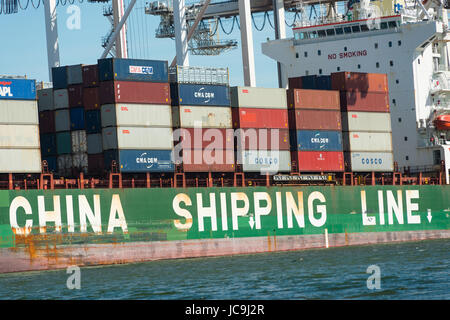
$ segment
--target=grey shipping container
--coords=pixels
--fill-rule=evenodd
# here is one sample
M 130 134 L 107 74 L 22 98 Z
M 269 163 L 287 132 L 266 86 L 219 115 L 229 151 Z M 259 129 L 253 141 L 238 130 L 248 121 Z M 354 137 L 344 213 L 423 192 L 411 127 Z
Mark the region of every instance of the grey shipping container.
M 56 132 L 69 131 L 70 129 L 70 118 L 69 109 L 63 109 L 61 110 L 56 110 L 55 113 L 55 130 Z
M 82 69 L 83 65 L 79 64 L 80 65 L 76 65 L 68 66 L 67 69 L 67 84 L 69 85 L 78 84 L 82 84 L 83 82 L 82 73 Z
M 125 126 L 168 127 L 172 127 L 172 111 L 170 105 L 132 104 L 106 104 L 101 107 L 101 117 L 102 127 L 115 126 Z
M 382 132 L 391 132 L 391 118 L 390 113 L 372 112 L 342 112 L 342 131 L 359 131 Z
M 287 98 L 285 89 L 273 88 L 240 87 L 231 87 L 230 89 L 231 101 L 232 107 L 257 108 L 285 109 L 287 109 Z
M 38 110 L 36 101 L 30 100 L 0 100 L 0 124 L 35 124 L 39 124 L 38 114 Z
M 243 172 L 259 172 L 264 173 L 289 172 L 291 169 L 291 159 L 289 151 L 281 151 L 273 150 L 269 151 L 265 150 L 245 150 L 247 151 L 237 152 L 237 163 L 242 164 Z
M 173 149 L 173 139 L 172 128 L 133 127 L 108 127 L 102 129 L 103 141 L 103 150 L 116 149 L 135 149 L 158 150 L 164 150 Z
M 2 149 L 0 159 L 0 173 L 41 173 L 41 154 L 40 149 Z
M 88 134 L 87 137 L 87 153 L 90 154 L 97 154 L 102 153 L 103 149 L 102 142 L 102 134 L 100 133 L 96 133 L 98 134 Z
M 76 153 L 72 155 L 72 168 L 75 168 L 74 173 L 78 172 L 82 172 L 86 174 L 88 173 L 88 157 L 87 153 Z
M 32 149 L 40 147 L 40 143 L 39 130 L 38 125 L 0 125 L 0 148 L 10 148 L 17 149 L 32 148 Z M 3 157 L 3 154 L 0 156 Z
M 182 106 L 178 107 L 173 107 L 173 127 L 190 128 L 198 127 L 207 128 L 232 128 L 232 113 L 230 107 L 190 106 Z
M 354 132 L 343 132 L 343 139 L 344 151 L 349 151 L 353 152 L 358 151 L 365 151 L 369 152 L 373 151 L 388 152 L 392 152 L 392 134 L 388 132 L 368 132 L 356 131 Z
M 182 66 L 177 66 L 169 68 L 169 76 L 170 82 L 183 83 L 201 84 L 222 85 L 229 86 L 229 73 L 228 68 L 216 68 L 204 67 Z
M 82 153 L 87 152 L 87 142 L 86 131 L 84 130 L 76 130 L 78 131 L 73 131 L 71 132 L 72 152 L 75 153 Z
M 392 172 L 394 168 L 393 163 L 393 152 L 345 152 L 344 155 L 345 161 L 347 165 L 347 170 L 355 172 Z
M 54 99 L 53 88 L 49 88 L 47 89 L 42 89 L 37 91 L 38 101 L 38 105 L 39 111 L 54 110 Z
M 61 89 L 57 90 L 54 90 L 54 109 L 65 109 L 69 108 L 69 104 L 68 91 L 67 89 Z
M 73 167 L 72 160 L 72 155 L 70 154 L 65 154 L 63 155 L 59 155 L 57 158 L 57 167 L 59 175 L 64 176 L 70 176 L 72 173 L 72 165 Z

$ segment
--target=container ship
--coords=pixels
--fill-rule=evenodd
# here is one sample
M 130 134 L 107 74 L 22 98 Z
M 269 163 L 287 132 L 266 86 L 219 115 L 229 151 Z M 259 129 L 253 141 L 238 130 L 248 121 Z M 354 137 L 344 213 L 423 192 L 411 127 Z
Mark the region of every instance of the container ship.
M 288 88 L 230 87 L 228 69 L 193 67 L 168 67 L 167 61 L 110 58 L 99 59 L 96 65 L 75 65 L 53 68 L 51 88 L 18 76 L 0 79 L 0 273 L 139 262 L 156 260 L 255 253 L 446 238 L 450 237 L 450 208 L 448 122 L 448 59 L 446 21 L 442 16 L 414 22 L 406 12 L 379 18 L 379 28 L 364 30 L 364 4 L 354 4 L 357 13 L 350 21 L 295 27 L 294 38 L 263 43 L 264 53 L 280 61 L 288 76 Z

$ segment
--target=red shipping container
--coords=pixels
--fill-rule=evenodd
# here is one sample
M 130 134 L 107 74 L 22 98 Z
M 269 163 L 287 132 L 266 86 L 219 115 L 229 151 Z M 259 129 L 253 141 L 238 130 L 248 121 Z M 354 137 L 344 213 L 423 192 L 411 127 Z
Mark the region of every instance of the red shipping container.
M 289 129 L 241 129 L 240 137 L 242 142 L 242 150 L 290 150 Z M 272 146 L 272 136 L 277 139 L 274 146 Z M 239 141 L 237 146 L 239 149 Z M 238 136 L 238 133 L 235 134 Z
M 116 102 L 129 103 L 160 104 L 171 104 L 169 83 L 140 82 L 128 81 L 107 81 L 105 82 L 100 82 L 100 88 L 99 95 L 101 104 L 118 103 Z
M 180 143 L 185 145 L 180 147 L 188 149 L 203 149 L 209 146 L 212 146 L 209 148 L 220 148 L 228 150 L 234 150 L 234 130 L 232 129 L 204 128 L 200 129 L 190 128 L 182 128 L 174 130 L 174 141 L 181 141 Z M 180 139 L 178 139 L 176 130 L 179 130 Z
M 339 72 L 335 73 L 331 73 L 331 77 L 332 87 L 333 90 L 352 91 L 371 92 L 388 92 L 388 80 L 386 74 L 370 73 L 346 72 Z
M 296 110 L 289 110 L 289 125 L 291 129 L 300 130 L 341 130 L 341 111 L 323 110 L 294 109 Z
M 182 163 L 184 172 L 235 172 L 234 155 L 234 150 L 213 150 L 209 151 L 201 150 L 183 150 L 183 163 Z
M 82 67 L 82 69 L 83 87 L 95 87 L 99 86 L 98 71 L 98 66 L 96 65 L 88 65 Z
M 297 166 L 299 172 L 340 172 L 344 171 L 344 159 L 343 152 L 335 152 L 331 151 L 327 152 L 317 151 L 296 151 L 291 153 L 292 160 L 296 162 Z
M 48 110 L 50 111 L 45 111 L 39 112 L 39 132 L 42 133 L 54 133 L 55 131 L 55 112 L 52 110 Z
M 232 112 L 233 128 L 271 128 L 288 129 L 288 111 L 287 109 L 247 108 L 232 108 Z
M 80 85 L 72 85 L 68 86 L 68 91 L 69 107 L 79 107 L 83 106 L 83 87 L 80 83 Z
M 304 109 L 327 110 L 340 110 L 340 104 L 339 91 L 333 90 L 321 90 L 299 89 L 289 89 L 287 92 L 288 108 L 297 109 Z
M 88 154 L 88 173 L 91 174 L 102 174 L 104 171 L 104 158 L 103 154 Z
M 100 107 L 99 88 L 97 87 L 93 87 L 89 88 L 84 88 L 83 91 L 83 105 L 85 110 L 95 110 L 100 109 Z
M 288 78 L 288 85 L 289 89 L 301 89 L 302 87 L 302 79 L 303 78 L 299 77 Z
M 369 92 L 347 91 L 340 91 L 341 109 L 343 111 L 356 111 L 379 112 L 390 112 L 389 100 L 389 96 L 387 92 L 384 93 L 380 92 Z

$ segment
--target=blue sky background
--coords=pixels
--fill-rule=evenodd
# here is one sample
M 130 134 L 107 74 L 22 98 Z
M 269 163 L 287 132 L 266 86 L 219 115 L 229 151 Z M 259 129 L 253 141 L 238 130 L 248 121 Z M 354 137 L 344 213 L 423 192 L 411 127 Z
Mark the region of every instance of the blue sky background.
M 47 58 L 44 13 L 42 2 L 38 9 L 34 9 L 31 5 L 25 10 L 19 10 L 18 14 L 0 15 L 0 29 L 2 33 L 0 56 L 0 75 L 25 75 L 29 78 L 48 82 Z M 95 64 L 102 53 L 101 40 L 109 32 L 111 24 L 103 14 L 103 4 L 85 2 L 81 4 L 74 2 L 81 8 L 81 30 L 71 30 L 66 26 L 66 22 L 70 15 L 67 11 L 69 4 L 57 6 L 58 28 L 61 65 L 81 64 Z M 129 27 L 134 28 L 133 39 L 141 39 L 134 41 L 134 47 L 129 47 L 130 57 L 164 60 L 172 60 L 175 54 L 175 44 L 173 39 L 156 39 L 154 35 L 160 20 L 158 16 L 143 15 L 145 0 L 138 0 L 131 16 Z M 217 56 L 198 56 L 190 55 L 190 66 L 228 67 L 230 71 L 230 85 L 243 85 L 240 38 L 239 30 L 235 24 L 233 33 L 227 37 L 220 29 L 220 39 L 233 39 L 238 41 L 238 48 Z M 266 23 L 265 29 L 261 31 L 253 30 L 257 86 L 264 87 L 277 87 L 276 62 L 261 53 L 261 43 L 265 42 L 267 38 L 274 39 L 274 30 Z M 257 14 L 254 19 L 259 29 L 263 22 L 263 14 Z M 232 25 L 231 20 L 224 23 L 224 27 L 228 32 Z M 292 36 L 292 31 L 287 26 L 287 33 L 288 37 Z M 290 24 L 293 17 L 287 15 L 287 19 Z M 144 34 L 148 34 L 149 40 L 144 40 Z M 24 6 L 27 0 L 20 0 Z M 272 23 L 274 18 L 270 15 Z

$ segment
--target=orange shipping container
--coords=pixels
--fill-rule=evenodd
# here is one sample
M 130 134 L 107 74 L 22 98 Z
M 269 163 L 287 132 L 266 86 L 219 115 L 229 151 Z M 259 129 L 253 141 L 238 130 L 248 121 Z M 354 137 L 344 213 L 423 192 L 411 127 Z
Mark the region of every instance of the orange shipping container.
M 340 104 L 339 91 L 333 90 L 321 90 L 299 89 L 289 89 L 287 92 L 288 108 L 293 109 L 304 109 L 327 110 L 340 110 Z
M 373 92 L 388 92 L 388 80 L 386 74 L 372 73 L 345 72 L 338 72 L 336 73 L 331 73 L 331 82 L 333 90 L 348 91 Z
M 341 130 L 341 111 L 325 110 L 317 110 L 297 109 L 294 110 L 289 110 L 289 123 L 290 129 L 301 130 Z
M 287 109 L 247 108 L 232 108 L 233 128 L 271 128 L 288 129 L 288 111 Z
M 344 171 L 344 159 L 343 152 L 327 151 L 329 152 L 315 151 L 296 151 L 291 153 L 292 160 L 297 163 L 297 168 L 299 172 L 340 172 Z

